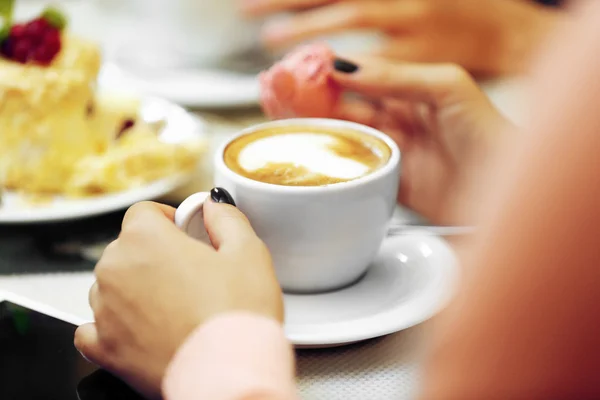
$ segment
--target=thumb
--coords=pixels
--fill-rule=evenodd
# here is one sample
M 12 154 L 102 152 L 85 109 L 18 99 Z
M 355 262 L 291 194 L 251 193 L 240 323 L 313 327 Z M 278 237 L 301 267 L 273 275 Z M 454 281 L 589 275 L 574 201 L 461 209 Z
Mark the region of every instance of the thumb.
M 211 191 L 211 195 L 204 205 L 204 224 L 214 248 L 219 251 L 237 251 L 258 239 L 247 217 L 238 209 L 232 201 L 227 201 L 227 197 L 231 198 L 225 190 L 217 188 Z
M 391 97 L 400 99 L 424 102 L 436 106 L 441 106 L 453 101 L 462 101 L 481 96 L 481 92 L 472 77 L 461 67 L 451 64 L 425 64 L 394 62 L 382 59 L 372 58 L 365 58 L 361 61 L 336 59 L 334 63 L 335 71 L 332 78 L 345 89 L 370 97 Z

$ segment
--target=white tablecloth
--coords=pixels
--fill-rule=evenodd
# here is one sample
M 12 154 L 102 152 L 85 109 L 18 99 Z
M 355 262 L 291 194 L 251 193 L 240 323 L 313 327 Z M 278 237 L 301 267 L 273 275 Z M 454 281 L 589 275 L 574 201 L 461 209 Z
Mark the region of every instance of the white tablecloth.
M 298 387 L 303 399 L 313 400 L 399 400 L 412 398 L 417 385 L 417 369 L 424 327 L 416 327 L 387 337 L 349 346 L 327 349 L 298 351 Z M 93 274 L 89 272 L 82 273 L 63 273 L 0 277 L 0 290 L 12 292 L 85 320 L 92 320 L 92 315 L 87 302 L 88 291 L 94 280 Z

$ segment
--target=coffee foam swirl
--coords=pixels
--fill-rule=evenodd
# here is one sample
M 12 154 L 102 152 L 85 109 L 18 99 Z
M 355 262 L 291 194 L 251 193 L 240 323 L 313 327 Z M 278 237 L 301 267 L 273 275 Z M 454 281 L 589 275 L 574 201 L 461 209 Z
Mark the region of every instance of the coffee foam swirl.
M 224 160 L 228 167 L 237 173 L 251 179 L 267 183 L 290 186 L 318 186 L 354 180 L 370 173 L 389 162 L 390 149 L 384 142 L 377 138 L 357 131 L 333 129 L 316 129 L 312 127 L 278 127 L 245 135 L 235 140 L 226 147 Z
M 249 172 L 254 172 L 274 164 L 293 164 L 308 171 L 312 175 L 321 175 L 342 180 L 349 180 L 358 178 L 369 172 L 370 167 L 358 161 L 341 156 L 335 152 L 334 147 L 338 141 L 337 137 L 311 133 L 295 133 L 264 137 L 249 144 L 239 153 L 238 162 L 240 167 Z

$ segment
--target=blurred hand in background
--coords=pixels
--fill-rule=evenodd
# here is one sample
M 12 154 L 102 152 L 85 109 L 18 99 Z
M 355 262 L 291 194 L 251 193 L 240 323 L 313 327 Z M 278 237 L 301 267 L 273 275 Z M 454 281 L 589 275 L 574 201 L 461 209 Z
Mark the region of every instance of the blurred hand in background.
M 264 44 L 271 49 L 285 48 L 304 41 L 327 35 L 365 29 L 378 31 L 386 36 L 380 48 L 373 49 L 373 54 L 394 59 L 415 62 L 449 62 L 459 64 L 474 74 L 488 76 L 518 73 L 526 68 L 533 53 L 546 36 L 564 18 L 562 11 L 546 7 L 531 0 L 240 0 L 242 8 L 247 15 L 259 17 L 284 12 L 294 12 L 290 19 L 266 24 L 262 31 Z

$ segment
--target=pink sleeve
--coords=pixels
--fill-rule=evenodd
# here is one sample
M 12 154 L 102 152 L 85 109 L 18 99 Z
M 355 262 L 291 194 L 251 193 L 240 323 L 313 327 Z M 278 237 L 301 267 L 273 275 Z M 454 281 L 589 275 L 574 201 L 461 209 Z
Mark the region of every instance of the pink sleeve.
M 247 313 L 230 313 L 212 319 L 192 333 L 178 351 L 167 371 L 163 385 L 165 400 L 196 400 L 200 399 L 223 400 L 291 400 L 296 399 L 294 380 L 294 362 L 292 349 L 285 337 L 281 326 L 276 322 L 267 318 Z

